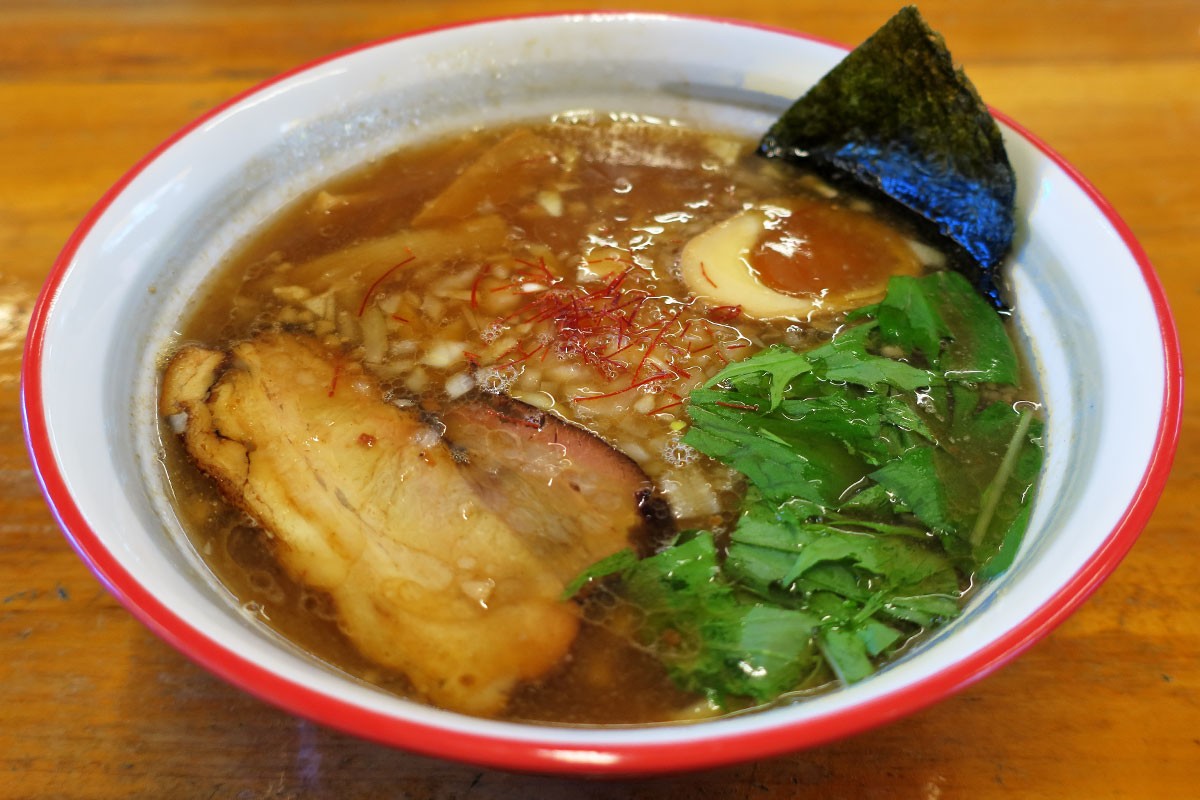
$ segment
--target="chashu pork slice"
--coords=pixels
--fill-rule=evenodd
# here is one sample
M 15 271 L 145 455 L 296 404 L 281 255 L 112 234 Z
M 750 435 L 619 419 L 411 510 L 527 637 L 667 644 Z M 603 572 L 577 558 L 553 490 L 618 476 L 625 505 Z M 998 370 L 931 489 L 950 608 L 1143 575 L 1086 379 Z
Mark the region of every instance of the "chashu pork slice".
M 368 659 L 405 673 L 417 691 L 440 707 L 481 715 L 500 713 L 517 683 L 545 675 L 567 654 L 579 627 L 577 607 L 560 599 L 566 581 L 597 559 L 635 543 L 643 528 L 647 481 L 621 455 L 593 437 L 585 445 L 547 441 L 552 453 L 526 441 L 525 454 L 536 460 L 554 457 L 558 472 L 575 457 L 595 470 L 596 445 L 609 450 L 621 482 L 609 481 L 597 494 L 604 513 L 583 514 L 579 480 L 548 481 L 545 464 L 514 477 L 493 448 L 508 448 L 511 419 L 471 407 L 455 430 L 478 439 L 447 446 L 415 412 L 388 403 L 378 382 L 355 363 L 308 337 L 267 332 L 226 352 L 191 346 L 180 349 L 165 370 L 159 408 L 164 415 L 186 414 L 182 437 L 191 459 L 217 482 L 225 496 L 252 516 L 269 535 L 279 563 L 295 579 L 332 597 L 342 631 Z M 533 510 L 519 503 L 531 497 L 540 502 Z
M 673 518 L 665 500 L 654 492 L 650 480 L 634 460 L 605 443 L 590 432 L 559 417 L 504 395 L 483 395 L 452 405 L 440 418 L 463 472 L 484 505 L 501 516 L 517 531 L 537 531 L 524 539 L 546 569 L 568 584 L 586 567 L 614 552 L 613 525 L 635 532 L 627 543 L 648 556 L 669 534 Z

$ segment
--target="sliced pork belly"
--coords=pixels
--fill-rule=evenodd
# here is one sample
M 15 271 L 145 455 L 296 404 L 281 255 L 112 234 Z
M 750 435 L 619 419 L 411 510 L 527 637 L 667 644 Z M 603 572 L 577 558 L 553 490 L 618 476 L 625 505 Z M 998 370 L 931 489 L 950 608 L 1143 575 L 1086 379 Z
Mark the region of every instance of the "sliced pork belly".
M 503 395 L 485 395 L 456 405 L 441 416 L 447 441 L 452 445 L 466 475 L 485 506 L 504 519 L 546 567 L 565 583 L 573 579 L 582 568 L 613 552 L 614 530 L 635 532 L 629 543 L 648 554 L 670 525 L 670 511 L 663 500 L 653 493 L 651 483 L 638 464 L 588 431 L 546 412 Z
M 463 439 L 452 451 L 416 413 L 386 402 L 380 384 L 357 365 L 308 337 L 269 332 L 224 352 L 188 346 L 176 355 L 164 373 L 160 409 L 164 415 L 187 414 L 182 438 L 193 461 L 265 530 L 282 567 L 294 578 L 332 597 L 343 632 L 367 658 L 407 674 L 416 690 L 437 706 L 488 716 L 502 710 L 513 687 L 546 674 L 567 654 L 579 626 L 576 607 L 559 599 L 565 582 L 593 561 L 629 545 L 643 524 L 644 478 L 631 481 L 622 504 L 614 492 L 602 492 L 604 513 L 587 513 L 586 487 L 574 478 L 555 480 L 539 467 L 511 476 L 506 425 L 479 426 L 480 407 L 466 406 L 450 418 Z M 573 460 L 582 449 L 568 442 L 548 449 L 563 460 Z M 546 459 L 545 448 L 527 440 L 521 447 L 535 461 Z M 531 510 L 509 504 L 508 494 L 537 503 Z M 628 472 L 624 457 L 610 450 L 620 472 Z M 578 464 L 599 458 L 594 447 Z M 557 473 L 573 477 L 578 468 Z

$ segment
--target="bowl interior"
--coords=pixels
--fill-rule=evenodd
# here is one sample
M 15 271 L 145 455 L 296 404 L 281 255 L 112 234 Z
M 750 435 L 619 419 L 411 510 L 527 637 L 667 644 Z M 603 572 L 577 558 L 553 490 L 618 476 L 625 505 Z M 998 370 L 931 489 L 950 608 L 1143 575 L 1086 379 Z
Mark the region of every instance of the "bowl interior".
M 179 134 L 131 172 L 90 214 L 58 262 L 37 316 L 25 387 L 31 450 L 52 505 L 76 548 L 124 603 L 158 633 L 228 679 L 289 709 L 365 736 L 435 754 L 510 767 L 572 771 L 652 771 L 726 762 L 804 746 L 876 724 L 936 699 L 1017 654 L 1079 603 L 1132 543 L 1131 510 L 1145 500 L 1148 477 L 1163 458 L 1164 414 L 1170 399 L 1169 316 L 1141 256 L 1095 193 L 1042 147 L 1010 124 L 1002 127 L 1019 182 L 1019 232 L 1010 274 L 1020 335 L 1031 355 L 1048 409 L 1047 460 L 1028 537 L 1012 569 L 980 591 L 964 614 L 904 659 L 853 687 L 780 709 L 696 725 L 621 729 L 556 728 L 476 720 L 413 704 L 342 676 L 274 635 L 225 593 L 187 543 L 166 494 L 154 412 L 157 366 L 198 286 L 228 251 L 304 190 L 398 146 L 466 127 L 578 109 L 623 111 L 756 135 L 844 54 L 841 49 L 802 36 L 725 22 L 641 14 L 525 18 L 448 28 L 368 46 L 284 76 L 219 109 Z

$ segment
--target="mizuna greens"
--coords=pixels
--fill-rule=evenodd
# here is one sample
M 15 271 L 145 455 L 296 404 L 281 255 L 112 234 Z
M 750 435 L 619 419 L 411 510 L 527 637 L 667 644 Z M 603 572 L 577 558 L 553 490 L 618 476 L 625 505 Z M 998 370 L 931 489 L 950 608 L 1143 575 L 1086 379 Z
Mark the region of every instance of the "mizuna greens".
M 679 687 L 702 693 L 719 706 L 770 701 L 791 690 L 834 678 L 848 684 L 865 678 L 918 633 L 954 617 L 969 586 L 1003 572 L 1012 562 L 1028 524 L 1031 493 L 1043 459 L 1036 403 L 1013 400 L 1020 366 L 1001 317 L 958 272 L 941 272 L 918 278 L 893 277 L 884 301 L 856 311 L 827 343 L 802 353 L 777 345 L 726 368 L 688 397 L 689 426 L 682 442 L 742 473 L 747 487 L 739 516 L 729 530 L 689 530 L 655 555 L 639 560 L 628 550 L 595 564 L 566 590 L 571 596 L 600 579 L 639 612 L 634 637 L 659 657 Z

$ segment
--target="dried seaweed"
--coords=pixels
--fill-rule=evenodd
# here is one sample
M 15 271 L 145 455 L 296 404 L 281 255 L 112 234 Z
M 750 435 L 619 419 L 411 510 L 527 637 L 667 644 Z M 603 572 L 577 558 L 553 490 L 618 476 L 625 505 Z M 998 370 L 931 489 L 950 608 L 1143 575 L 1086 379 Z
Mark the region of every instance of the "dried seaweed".
M 951 243 L 955 263 L 997 307 L 1004 307 L 995 272 L 1010 248 L 1014 231 L 1015 176 L 1006 154 L 998 126 L 964 72 L 956 68 L 941 36 L 931 30 L 914 6 L 905 7 L 818 82 L 775 123 L 760 142 L 759 154 L 798 161 L 837 180 L 848 181 L 894 200 Z

